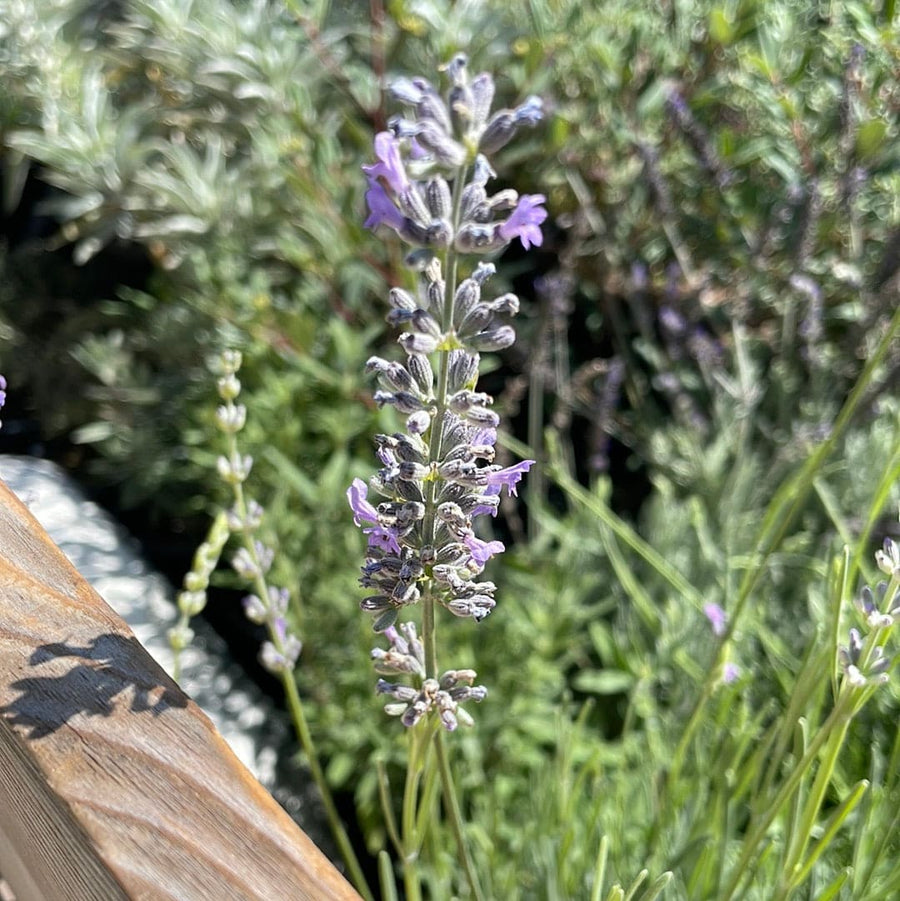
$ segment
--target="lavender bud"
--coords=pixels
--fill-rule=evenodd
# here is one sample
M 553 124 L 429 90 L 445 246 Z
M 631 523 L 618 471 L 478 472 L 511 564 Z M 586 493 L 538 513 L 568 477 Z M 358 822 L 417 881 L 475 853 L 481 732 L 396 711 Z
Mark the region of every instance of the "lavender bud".
M 180 591 L 177 597 L 178 608 L 181 613 L 187 616 L 192 617 L 200 613 L 206 607 L 207 596 L 205 591 Z
M 422 88 L 416 85 L 414 81 L 408 78 L 401 77 L 394 80 L 388 85 L 388 89 L 391 95 L 396 99 L 410 106 L 415 107 L 422 99 L 424 92 Z
M 493 320 L 493 314 L 487 304 L 479 303 L 472 308 L 463 319 L 458 328 L 458 334 L 461 339 L 472 336 L 479 332 L 483 331 Z
M 380 612 L 391 606 L 391 600 L 389 596 L 382 594 L 364 597 L 360 603 L 360 609 L 365 612 Z
M 408 414 L 415 412 L 423 408 L 422 402 L 416 397 L 408 392 L 399 391 L 394 393 L 383 391 L 376 391 L 373 395 L 373 399 L 379 407 L 386 405 L 395 406 L 401 413 Z
M 273 617 L 283 617 L 289 608 L 290 594 L 286 588 L 279 588 L 271 585 L 268 589 L 269 609 Z
M 366 373 L 378 372 L 379 381 L 387 387 L 396 391 L 404 391 L 413 393 L 417 390 L 411 375 L 400 363 L 387 361 L 379 357 L 373 356 L 366 363 Z
M 471 114 L 474 131 L 481 132 L 487 123 L 495 91 L 494 81 L 491 75 L 487 73 L 481 73 L 472 80 L 470 87 L 471 105 Z
M 453 169 L 459 168 L 466 160 L 466 153 L 465 148 L 452 138 L 448 133 L 431 122 L 427 121 L 419 121 L 416 137 L 420 145 L 431 152 L 438 163 Z
M 452 201 L 449 186 L 444 178 L 433 178 L 426 183 L 425 196 L 427 205 L 432 217 L 436 219 L 449 220 L 452 212 Z
M 428 306 L 435 314 L 440 315 L 443 308 L 445 285 L 444 281 L 438 277 L 434 279 L 430 279 L 425 292 Z
M 234 374 L 241 368 L 242 362 L 242 356 L 241 352 L 233 349 L 229 349 L 222 352 L 218 361 L 224 374 Z
M 450 352 L 449 357 L 448 389 L 452 394 L 472 387 L 477 379 L 479 363 L 479 358 L 477 354 L 471 354 L 463 350 L 455 350 Z
M 465 529 L 467 526 L 467 520 L 461 508 L 456 503 L 443 503 L 438 506 L 436 513 L 439 519 L 446 524 L 458 529 Z
M 479 143 L 479 151 L 488 155 L 492 154 L 507 144 L 514 136 L 520 127 L 524 125 L 532 126 L 542 119 L 542 100 L 535 96 L 530 96 L 523 104 L 514 110 L 504 109 L 495 113 L 488 123 Z
M 258 596 L 250 594 L 243 599 L 243 605 L 245 614 L 250 621 L 260 625 L 266 621 L 268 612 L 265 606 Z
M 496 429 L 499 424 L 500 420 L 499 416 L 494 412 L 482 407 L 471 407 L 464 415 L 465 419 L 472 424 L 479 427 Z
M 442 337 L 442 333 L 439 322 L 429 313 L 422 309 L 414 311 L 412 315 L 411 322 L 412 328 L 417 332 L 435 339 L 439 341 Z
M 889 538 L 885 538 L 883 544 L 882 548 L 875 552 L 875 560 L 876 564 L 881 571 L 890 577 L 900 579 L 900 545 Z
M 292 635 L 288 635 L 284 640 L 284 652 L 279 652 L 271 641 L 264 642 L 259 656 L 260 662 L 264 668 L 275 675 L 289 674 L 293 669 L 302 647 L 299 639 Z
M 434 374 L 429 360 L 427 356 L 420 354 L 410 354 L 407 360 L 407 369 L 413 378 L 421 393 L 426 397 L 430 395 L 432 391 L 434 382 Z
M 228 372 L 226 375 L 218 379 L 217 384 L 218 393 L 222 400 L 228 401 L 232 401 L 237 398 L 241 390 L 241 384 L 233 372 Z
M 481 225 L 467 221 L 459 230 L 453 242 L 457 250 L 462 253 L 484 253 L 500 248 L 506 243 L 501 239 L 497 239 L 495 234 L 496 230 L 493 225 Z
M 488 201 L 488 207 L 491 212 L 505 212 L 514 209 L 518 205 L 519 195 L 515 190 L 507 189 L 494 194 Z
M 230 508 L 226 513 L 226 521 L 228 529 L 233 532 L 251 532 L 258 528 L 261 523 L 264 513 L 262 506 L 254 500 L 249 500 L 246 506 L 246 515 L 241 514 L 236 507 Z
M 492 263 L 480 262 L 473 273 L 470 277 L 480 285 L 483 285 L 496 271 L 496 266 Z
M 439 341 L 433 337 L 419 333 L 405 333 L 398 338 L 398 341 L 408 354 L 429 354 L 434 352 L 437 348 Z M 403 412 L 413 412 L 413 410 L 407 410 Z M 418 409 L 422 409 L 420 403 Z
M 454 299 L 454 310 L 453 315 L 454 325 L 458 328 L 460 324 L 472 309 L 479 303 L 481 295 L 480 284 L 473 278 L 469 278 L 462 281 L 457 289 Z
M 251 470 L 253 461 L 251 456 L 247 455 L 242 457 L 236 453 L 229 458 L 220 455 L 217 461 L 217 470 L 220 477 L 228 484 L 238 484 L 246 480 Z
M 481 352 L 494 352 L 510 347 L 515 341 L 515 330 L 510 326 L 504 325 L 479 333 L 466 341 L 467 346 Z
M 471 183 L 463 190 L 461 206 L 461 222 L 485 223 L 490 219 L 490 207 L 487 201 L 487 194 L 485 188 L 479 184 Z
M 216 424 L 221 431 L 227 434 L 234 434 L 240 431 L 244 426 L 246 422 L 246 408 L 243 404 L 236 405 L 230 404 L 226 405 L 218 406 L 216 412 Z
M 398 466 L 399 478 L 409 481 L 421 481 L 428 477 L 431 471 L 431 467 L 417 463 L 404 461 Z
M 425 80 L 413 80 L 417 84 L 428 85 L 416 107 L 416 115 L 423 120 L 432 120 L 443 132 L 450 132 L 452 127 L 449 113 L 445 104 L 438 94 Z
M 394 287 L 389 291 L 389 304 L 396 310 L 401 310 L 411 312 L 418 308 L 419 305 L 413 296 L 407 291 L 403 289 Z
M 492 312 L 513 315 L 519 312 L 520 305 L 518 297 L 515 294 L 507 293 L 486 304 Z
M 421 410 L 411 415 L 406 421 L 406 427 L 410 435 L 417 436 L 425 434 L 430 427 L 431 421 L 431 415 L 429 411 L 425 410 Z
M 172 649 L 177 652 L 183 651 L 192 644 L 195 632 L 189 627 L 185 625 L 180 627 L 176 626 L 170 629 L 167 634 L 168 641 Z

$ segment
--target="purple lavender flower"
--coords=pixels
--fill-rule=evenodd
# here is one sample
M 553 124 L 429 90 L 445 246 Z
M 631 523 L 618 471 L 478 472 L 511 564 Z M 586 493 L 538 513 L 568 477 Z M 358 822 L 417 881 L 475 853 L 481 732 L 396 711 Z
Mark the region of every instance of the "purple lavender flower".
M 380 132 L 374 139 L 375 152 L 379 162 L 361 167 L 369 179 L 370 185 L 379 178 L 384 178 L 395 193 L 400 195 L 409 190 L 410 184 L 400 155 L 399 142 L 390 132 Z
M 382 184 L 377 180 L 369 178 L 369 188 L 365 196 L 370 213 L 363 226 L 374 230 L 379 224 L 385 224 L 397 231 L 404 226 L 404 218 L 393 202 L 388 196 Z
M 471 554 L 472 559 L 479 567 L 483 567 L 486 562 L 494 555 L 501 553 L 505 550 L 505 545 L 501 542 L 497 540 L 485 541 L 474 535 L 466 535 L 464 538 L 464 543 L 469 550 Z
M 546 199 L 543 194 L 520 196 L 516 207 L 512 214 L 505 222 L 501 223 L 498 230 L 501 237 L 507 241 L 512 241 L 515 237 L 519 238 L 524 249 L 528 250 L 532 245 L 539 247 L 543 242 L 543 237 L 539 226 L 546 220 L 548 213 L 542 206 Z
M 361 529 L 368 537 L 369 547 L 376 546 L 389 553 L 400 554 L 400 548 L 396 535 L 388 528 L 383 527 L 379 522 L 377 512 L 373 505 L 367 500 L 368 487 L 364 481 L 358 478 L 353 481 L 347 492 L 347 497 L 351 508 L 354 514 L 354 522 L 357 526 L 361 526 L 365 523 L 370 523 L 371 527 Z
M 516 464 L 489 473 L 486 494 L 490 495 L 499 494 L 502 487 L 506 487 L 509 495 L 517 496 L 517 485 L 536 461 L 532 460 L 523 460 Z

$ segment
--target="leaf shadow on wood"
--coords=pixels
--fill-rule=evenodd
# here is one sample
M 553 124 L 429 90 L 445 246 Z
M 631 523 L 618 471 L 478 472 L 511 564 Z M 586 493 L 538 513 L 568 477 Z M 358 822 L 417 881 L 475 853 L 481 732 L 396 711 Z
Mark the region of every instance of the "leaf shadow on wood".
M 29 676 L 10 684 L 20 695 L 0 709 L 11 725 L 25 729 L 28 739 L 42 738 L 56 731 L 77 715 L 108 717 L 126 710 L 135 713 L 148 713 L 157 716 L 169 709 L 186 707 L 189 699 L 159 667 L 148 666 L 146 655 L 136 638 L 114 633 L 104 633 L 97 636 L 84 646 L 55 642 L 37 647 L 28 659 L 31 666 L 52 668 L 48 674 Z M 64 670 L 66 658 L 73 658 L 73 664 Z

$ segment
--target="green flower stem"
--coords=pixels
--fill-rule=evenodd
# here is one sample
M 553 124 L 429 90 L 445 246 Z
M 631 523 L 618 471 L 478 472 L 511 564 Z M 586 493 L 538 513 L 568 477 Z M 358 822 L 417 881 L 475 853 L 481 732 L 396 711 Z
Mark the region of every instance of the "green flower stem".
M 442 731 L 438 729 L 435 735 L 435 744 L 442 780 L 445 806 L 448 819 L 457 844 L 460 861 L 464 869 L 473 897 L 478 901 L 484 901 L 484 896 L 482 892 L 467 848 L 463 831 L 463 820 L 457 796 L 447 753 L 444 744 Z
M 377 760 L 376 767 L 380 802 L 388 835 L 399 858 L 403 856 L 403 847 L 391 802 L 390 787 L 386 769 L 383 761 Z
M 320 795 L 331 831 L 355 888 L 366 901 L 375 900 L 338 812 L 319 761 L 318 755 L 308 725 L 293 672 L 281 672 L 279 676 L 283 687 L 293 725 L 307 760 L 307 764 Z M 255 565 L 256 576 L 253 581 L 253 587 L 260 599 L 268 598 L 268 587 L 260 562 L 255 543 L 246 529 L 242 529 L 240 533 L 243 544 Z M 246 523 L 247 507 L 242 484 L 237 480 L 233 485 L 235 508 L 241 520 Z M 284 648 L 281 638 L 269 622 L 267 629 L 269 638 L 278 652 L 282 653 Z M 237 441 L 235 434 L 228 434 L 229 458 L 235 458 L 238 452 Z
M 433 726 L 428 722 L 422 729 L 412 728 L 408 735 L 409 748 L 401 818 L 401 859 L 405 892 L 407 901 L 421 901 L 421 888 L 417 864 L 424 835 L 418 831 L 417 809 L 419 800 L 419 787 L 422 775 L 427 763 L 427 750 Z
M 421 728 L 411 729 L 408 736 L 409 750 L 407 755 L 406 782 L 403 791 L 403 807 L 401 813 L 400 861 L 403 867 L 403 880 L 407 901 L 420 901 L 422 893 L 419 877 L 418 862 L 429 821 L 429 817 L 423 817 L 421 806 L 431 808 L 434 791 L 431 787 L 434 781 L 432 757 L 429 750 L 435 725 L 427 721 Z M 424 776 L 425 785 L 421 803 L 419 788 Z
M 296 682 L 292 673 L 284 673 L 281 677 L 293 723 L 305 754 L 310 771 L 321 796 L 331 830 L 354 886 L 366 901 L 375 901 L 336 807 L 320 764 L 304 713 Z

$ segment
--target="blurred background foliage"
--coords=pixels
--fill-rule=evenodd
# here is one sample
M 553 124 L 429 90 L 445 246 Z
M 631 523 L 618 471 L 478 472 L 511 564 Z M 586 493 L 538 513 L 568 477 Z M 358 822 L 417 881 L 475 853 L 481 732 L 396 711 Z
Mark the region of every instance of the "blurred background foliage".
M 370 626 L 359 614 L 356 564 L 362 550 L 343 498 L 348 482 L 373 470 L 371 435 L 394 428 L 389 411 L 376 411 L 361 372 L 370 353 L 392 354 L 383 295 L 404 278 L 399 247 L 363 231 L 363 164 L 387 115 L 383 86 L 394 75 L 426 74 L 460 50 L 497 77 L 499 101 L 509 106 L 534 93 L 546 99 L 547 121 L 501 154 L 498 185 L 547 194 L 552 223 L 537 254 L 506 253 L 499 272 L 523 298 L 519 344 L 484 366 L 509 428 L 546 465 L 532 473 L 523 506 L 506 508 L 497 526 L 513 550 L 494 570 L 502 604 L 485 624 L 455 623 L 440 635 L 447 657 L 476 668 L 492 695 L 478 710 L 477 736 L 459 736 L 464 792 L 494 898 L 588 897 L 601 835 L 610 835 L 610 873 L 627 881 L 643 866 L 676 869 L 675 897 L 715 897 L 701 780 L 715 796 L 732 776 L 713 752 L 750 742 L 787 701 L 805 649 L 824 635 L 829 557 L 845 542 L 868 577 L 871 545 L 897 526 L 898 345 L 891 349 L 847 428 L 833 436 L 835 418 L 895 313 L 900 262 L 900 50 L 892 2 L 815 3 L 804 0 L 668 0 L 655 4 L 537 0 L 516 4 L 442 0 L 311 2 L 290 0 L 0 0 L 0 134 L 4 240 L 0 253 L 0 367 L 11 384 L 3 434 L 6 449 L 52 452 L 122 512 L 136 509 L 152 534 L 176 534 L 173 569 L 184 567 L 220 493 L 215 474 L 214 390 L 206 365 L 220 349 L 238 347 L 250 416 L 243 447 L 256 461 L 250 487 L 266 508 L 281 581 L 297 590 L 303 649 L 299 677 L 334 786 L 351 794 L 369 850 L 383 846 L 373 761 L 400 762 L 394 731 L 371 694 Z M 771 554 L 736 635 L 742 680 L 722 688 L 672 801 L 684 805 L 678 827 L 661 839 L 655 806 L 671 750 L 716 653 L 702 603 L 732 601 L 776 489 L 831 435 L 836 444 Z M 860 725 L 843 777 L 847 784 L 881 766 L 892 742 L 880 717 L 896 715 L 896 685 L 881 693 L 878 713 Z M 881 874 L 897 844 L 895 829 L 853 899 L 886 897 Z M 455 880 L 449 857 L 432 875 L 433 897 L 448 897 Z M 856 852 L 844 843 L 820 870 L 825 886 Z M 900 809 L 896 781 L 879 790 Z M 677 591 L 666 567 L 687 578 Z

